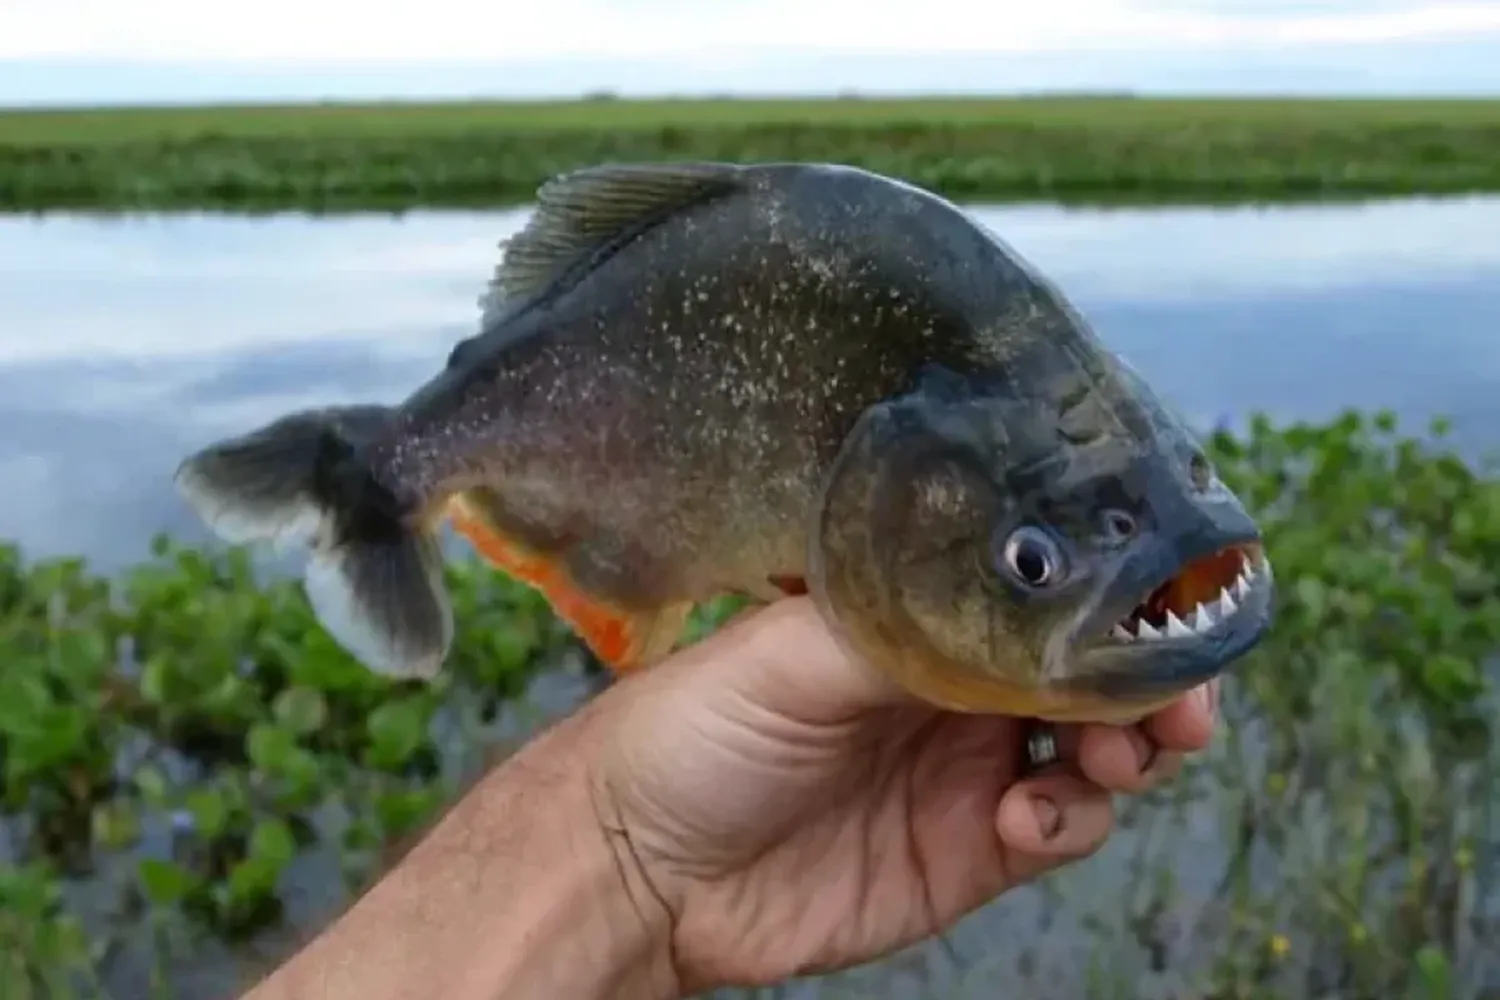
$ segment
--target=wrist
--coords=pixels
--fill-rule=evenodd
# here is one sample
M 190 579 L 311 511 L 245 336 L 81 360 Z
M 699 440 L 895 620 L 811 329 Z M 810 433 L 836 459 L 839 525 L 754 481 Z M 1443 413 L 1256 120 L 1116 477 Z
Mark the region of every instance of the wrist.
M 621 838 L 607 798 L 593 778 L 599 735 L 587 708 L 532 743 L 484 780 L 497 797 L 486 812 L 496 824 L 511 823 L 522 809 L 535 815 L 529 836 L 519 839 L 512 861 L 518 865 L 514 905 L 497 909 L 493 937 L 501 959 L 496 997 L 517 1000 L 563 996 L 615 1000 L 675 1000 L 679 994 L 671 958 L 671 918 Z
M 324 934 L 246 996 L 245 1000 L 413 1000 L 434 996 L 457 1000 L 673 1000 L 679 995 L 671 959 L 671 920 L 635 867 L 614 848 L 591 784 L 593 726 L 576 716 L 554 727 L 481 779 L 397 865 Z

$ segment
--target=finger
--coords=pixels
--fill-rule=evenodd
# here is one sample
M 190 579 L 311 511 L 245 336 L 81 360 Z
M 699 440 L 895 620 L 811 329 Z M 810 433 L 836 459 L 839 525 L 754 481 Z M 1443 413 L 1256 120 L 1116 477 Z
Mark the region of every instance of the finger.
M 1006 851 L 1008 866 L 1017 879 L 1027 879 L 1059 865 L 1091 854 L 1102 845 L 1110 833 L 1114 819 L 1113 804 L 1107 791 L 1073 774 L 1055 773 L 1019 782 L 1011 786 L 1001 798 L 996 815 L 996 831 Z
M 1082 775 L 1108 791 L 1133 794 L 1143 792 L 1175 775 L 1182 765 L 1182 753 L 1163 749 L 1138 726 L 1089 725 L 1082 728 L 1078 736 L 1077 761 Z
M 1210 744 L 1217 722 L 1219 680 L 1215 679 L 1196 689 L 1154 714 L 1142 723 L 1142 728 L 1147 736 L 1163 749 L 1190 752 L 1200 751 Z

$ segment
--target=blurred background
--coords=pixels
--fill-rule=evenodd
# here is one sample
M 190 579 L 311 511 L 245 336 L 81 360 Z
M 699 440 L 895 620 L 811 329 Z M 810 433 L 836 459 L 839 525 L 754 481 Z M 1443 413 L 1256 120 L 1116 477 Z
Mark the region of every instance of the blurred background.
M 565 0 L 523 7 L 444 0 L 414 5 L 266 0 L 245 11 L 180 0 L 6 0 L 0 4 L 0 845 L 0 997 L 210 999 L 246 985 L 329 919 L 481 768 L 604 682 L 538 596 L 454 552 L 461 641 L 449 675 L 428 689 L 389 685 L 365 674 L 316 629 L 287 566 L 214 546 L 169 488 L 172 468 L 188 450 L 304 405 L 400 399 L 475 328 L 478 294 L 538 184 L 555 172 L 605 160 L 794 159 L 854 162 L 953 197 L 1060 285 L 1100 333 L 1205 432 L 1226 474 L 1263 519 L 1283 592 L 1274 636 L 1234 670 L 1225 736 L 1177 786 L 1127 807 L 1123 830 L 1099 856 L 978 912 L 948 936 L 860 970 L 762 992 L 787 997 L 1500 998 L 1495 652 L 1500 642 L 1500 483 L 1490 462 L 1500 424 L 1500 3 L 1403 0 L 1053 0 L 1049 3 Z

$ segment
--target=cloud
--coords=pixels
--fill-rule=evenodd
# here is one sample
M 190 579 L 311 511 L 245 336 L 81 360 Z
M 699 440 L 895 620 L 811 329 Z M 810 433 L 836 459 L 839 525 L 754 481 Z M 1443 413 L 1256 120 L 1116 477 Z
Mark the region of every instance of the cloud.
M 265 0 L 235 8 L 189 0 L 9 0 L 0 6 L 0 58 L 70 57 L 92 59 L 318 61 L 545 58 L 549 57 L 681 55 L 731 49 L 818 49 L 831 51 L 1022 52 L 1284 47 L 1332 43 L 1349 44 L 1500 34 L 1500 2 L 1376 2 L 1189 0 L 989 0 L 737 0 L 557 0 L 536 4 L 500 4 L 490 0 L 426 0 L 416 7 L 399 0 Z

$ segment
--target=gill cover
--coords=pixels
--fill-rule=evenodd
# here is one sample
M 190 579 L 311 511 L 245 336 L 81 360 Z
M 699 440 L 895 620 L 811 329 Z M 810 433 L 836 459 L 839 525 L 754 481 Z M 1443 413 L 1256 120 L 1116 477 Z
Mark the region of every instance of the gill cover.
M 872 406 L 856 422 L 830 467 L 809 532 L 808 590 L 838 638 L 855 654 L 925 701 L 952 710 L 1047 716 L 1065 710 L 1070 696 L 1063 688 L 1073 634 L 1098 601 L 1100 586 L 1122 552 L 1100 546 L 1099 500 L 1120 489 L 1117 473 L 1140 457 L 1144 442 L 1121 424 L 1120 415 L 1092 378 L 1068 380 L 1073 392 L 1016 393 L 1014 387 L 947 374 L 922 380 L 914 391 Z M 1029 587 L 1001 567 L 1007 542 L 1019 530 L 1046 533 L 1065 571 L 1045 587 Z
M 1013 685 L 1025 686 L 1033 681 L 1024 656 L 1014 656 L 1015 637 L 992 611 L 983 553 L 988 551 L 991 528 L 1005 513 L 1006 502 L 994 481 L 990 461 L 1004 453 L 1007 437 L 993 400 L 981 402 L 952 384 L 939 391 L 928 387 L 869 407 L 850 431 L 829 470 L 810 532 L 808 590 L 837 636 L 859 656 L 926 701 L 955 710 L 978 710 Z M 992 655 L 992 676 L 964 666 L 963 653 L 978 643 Z

